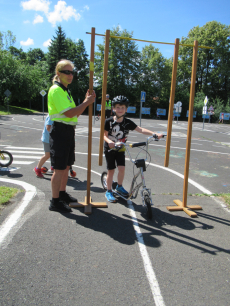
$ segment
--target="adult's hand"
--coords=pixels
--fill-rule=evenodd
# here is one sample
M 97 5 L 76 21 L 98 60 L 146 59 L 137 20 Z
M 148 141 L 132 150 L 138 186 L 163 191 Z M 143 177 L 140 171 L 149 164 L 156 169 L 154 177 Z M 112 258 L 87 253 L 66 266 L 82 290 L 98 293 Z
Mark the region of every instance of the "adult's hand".
M 84 102 L 88 103 L 86 104 L 90 104 L 94 103 L 96 96 L 94 89 L 91 95 L 89 92 L 89 88 L 85 96 L 85 101 Z

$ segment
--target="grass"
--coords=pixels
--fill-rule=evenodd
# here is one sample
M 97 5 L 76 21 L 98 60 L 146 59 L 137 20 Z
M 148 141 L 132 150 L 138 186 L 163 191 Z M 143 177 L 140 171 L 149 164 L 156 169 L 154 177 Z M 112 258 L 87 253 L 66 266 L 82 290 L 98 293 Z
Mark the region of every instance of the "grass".
M 17 194 L 20 190 L 16 188 L 7 187 L 3 186 L 1 186 L 0 189 L 0 208 L 3 204 L 7 204 L 10 200 L 12 198 Z
M 40 113 L 37 111 L 26 108 L 23 108 L 15 106 L 9 106 L 9 114 L 7 108 L 1 105 L 0 106 L 0 115 L 4 115 L 19 114 L 27 114 Z

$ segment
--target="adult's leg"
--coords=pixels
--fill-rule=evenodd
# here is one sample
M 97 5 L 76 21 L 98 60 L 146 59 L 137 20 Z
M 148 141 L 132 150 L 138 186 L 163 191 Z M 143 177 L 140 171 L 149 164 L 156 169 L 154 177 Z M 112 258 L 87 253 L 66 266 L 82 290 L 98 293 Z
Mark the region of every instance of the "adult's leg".
M 65 170 L 63 170 L 63 174 L 61 182 L 60 189 L 59 191 L 64 191 L 66 190 L 66 186 L 68 181 L 68 174 L 70 167 L 71 166 L 67 166 Z
M 61 187 L 63 175 L 65 175 L 66 168 L 65 170 L 60 170 L 54 169 L 54 172 L 52 176 L 51 181 L 52 197 L 55 198 L 59 198 L 59 192 Z

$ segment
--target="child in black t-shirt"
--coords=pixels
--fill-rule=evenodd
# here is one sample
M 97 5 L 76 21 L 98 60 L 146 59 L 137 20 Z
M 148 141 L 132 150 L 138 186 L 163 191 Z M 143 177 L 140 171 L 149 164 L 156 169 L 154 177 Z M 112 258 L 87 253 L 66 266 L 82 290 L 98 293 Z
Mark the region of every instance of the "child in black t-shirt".
M 118 169 L 118 176 L 117 178 L 118 184 L 115 190 L 123 196 L 128 196 L 129 193 L 123 188 L 122 184 L 124 179 L 125 171 L 125 148 L 118 151 L 110 150 L 115 147 L 115 142 L 126 142 L 126 140 L 130 130 L 132 131 L 134 130 L 145 135 L 150 135 L 156 134 L 160 139 L 163 135 L 151 131 L 140 127 L 136 125 L 133 121 L 125 117 L 127 110 L 129 101 L 126 97 L 122 96 L 117 96 L 112 100 L 113 111 L 115 112 L 115 116 L 110 118 L 105 121 L 104 134 L 104 150 L 107 166 L 108 173 L 107 174 L 107 191 L 105 196 L 109 202 L 116 202 L 116 198 L 113 196 L 112 189 L 113 176 L 117 165 Z

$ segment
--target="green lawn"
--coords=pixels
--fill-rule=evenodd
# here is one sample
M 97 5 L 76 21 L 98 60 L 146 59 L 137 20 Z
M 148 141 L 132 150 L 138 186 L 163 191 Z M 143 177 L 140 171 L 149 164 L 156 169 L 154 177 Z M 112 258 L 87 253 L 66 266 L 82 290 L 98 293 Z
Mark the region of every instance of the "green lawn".
M 28 114 L 39 113 L 38 111 L 27 109 L 29 108 L 22 108 L 15 106 L 9 106 L 9 114 L 7 108 L 3 106 L 0 105 L 0 115 L 4 115 L 17 114 Z
M 0 186 L 0 207 L 2 207 L 2 205 L 7 203 L 7 202 L 19 192 L 20 192 L 20 190 L 16 188 L 7 187 L 3 186 Z

